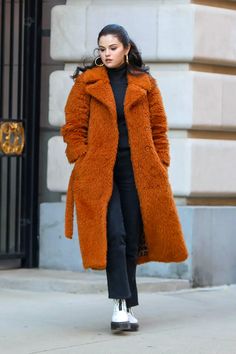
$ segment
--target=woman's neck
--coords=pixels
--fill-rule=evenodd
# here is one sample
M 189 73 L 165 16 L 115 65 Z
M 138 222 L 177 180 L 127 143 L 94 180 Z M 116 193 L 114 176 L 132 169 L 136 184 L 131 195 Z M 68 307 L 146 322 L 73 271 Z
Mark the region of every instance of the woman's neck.
M 127 66 L 126 62 L 123 62 L 122 64 L 117 67 L 112 68 L 106 67 L 108 71 L 109 71 L 113 72 L 114 70 L 114 72 L 119 71 L 126 68 Z

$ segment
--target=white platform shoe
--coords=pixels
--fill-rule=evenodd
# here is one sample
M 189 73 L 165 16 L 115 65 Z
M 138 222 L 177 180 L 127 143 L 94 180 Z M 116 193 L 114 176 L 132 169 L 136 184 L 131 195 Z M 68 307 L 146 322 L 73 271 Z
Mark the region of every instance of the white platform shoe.
M 137 331 L 139 327 L 139 324 L 137 319 L 134 315 L 132 308 L 131 307 L 127 309 L 128 319 L 130 323 L 130 329 L 126 329 L 129 331 Z
M 114 303 L 114 308 L 111 323 L 111 330 L 113 331 L 117 331 L 128 330 L 132 327 L 131 326 L 129 319 L 126 305 L 126 301 L 123 299 L 113 299 Z

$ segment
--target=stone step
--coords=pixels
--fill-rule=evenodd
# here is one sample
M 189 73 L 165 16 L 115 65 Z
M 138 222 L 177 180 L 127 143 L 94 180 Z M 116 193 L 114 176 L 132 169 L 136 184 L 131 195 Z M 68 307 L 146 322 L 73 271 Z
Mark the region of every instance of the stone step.
M 0 288 L 7 288 L 21 290 L 40 291 L 54 291 L 70 293 L 78 293 L 82 294 L 107 292 L 107 288 L 106 275 L 104 271 L 93 271 L 77 272 L 61 270 L 56 270 L 37 268 L 25 269 L 27 268 L 21 268 L 17 269 L 8 269 L 0 270 Z M 152 277 L 144 277 L 138 276 L 137 281 L 138 291 L 143 292 L 177 291 L 175 290 L 189 289 L 191 286 L 189 280 L 177 279 L 168 279 Z

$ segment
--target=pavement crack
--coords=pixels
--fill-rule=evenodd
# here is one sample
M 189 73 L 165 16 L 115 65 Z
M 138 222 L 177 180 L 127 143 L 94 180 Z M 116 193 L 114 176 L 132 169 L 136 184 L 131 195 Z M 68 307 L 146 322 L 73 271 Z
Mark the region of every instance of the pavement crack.
M 69 346 L 57 347 L 53 347 L 49 349 L 45 349 L 43 350 L 30 352 L 27 354 L 37 354 L 44 353 L 56 350 L 61 350 L 73 348 L 80 347 L 87 345 L 102 343 L 108 342 L 112 340 L 114 340 L 114 338 L 111 338 L 111 339 L 95 341 L 92 341 L 84 343 Z M 125 332 L 124 334 L 124 338 L 126 336 Z

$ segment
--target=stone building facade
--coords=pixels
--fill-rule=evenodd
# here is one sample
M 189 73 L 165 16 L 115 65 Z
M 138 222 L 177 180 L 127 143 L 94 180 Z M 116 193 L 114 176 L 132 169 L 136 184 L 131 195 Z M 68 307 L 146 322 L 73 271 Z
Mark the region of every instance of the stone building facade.
M 45 125 L 48 129 L 44 133 L 44 142 L 48 141 L 47 147 L 47 186 L 51 196 L 57 195 L 57 202 L 43 197 L 40 209 L 40 267 L 74 270 L 83 270 L 79 252 L 78 237 L 75 231 L 73 242 L 64 238 L 64 220 L 65 196 L 69 175 L 72 168 L 68 163 L 64 154 L 65 146 L 59 134 L 59 128 L 64 122 L 64 105 L 73 82 L 70 77 L 76 66 L 86 56 L 91 56 L 96 45 L 97 34 L 102 27 L 109 23 L 118 23 L 124 26 L 141 51 L 145 63 L 150 66 L 152 75 L 156 78 L 162 93 L 168 119 L 171 154 L 171 165 L 169 169 L 169 175 L 190 255 L 186 262 L 179 264 L 149 263 L 138 267 L 138 274 L 144 275 L 190 279 L 194 285 L 211 285 L 236 283 L 236 105 L 236 1 L 144 0 L 67 0 L 65 4 L 53 6 L 51 14 L 50 60 L 53 64 L 60 63 L 61 69 L 52 71 L 49 80 L 49 102 Z

